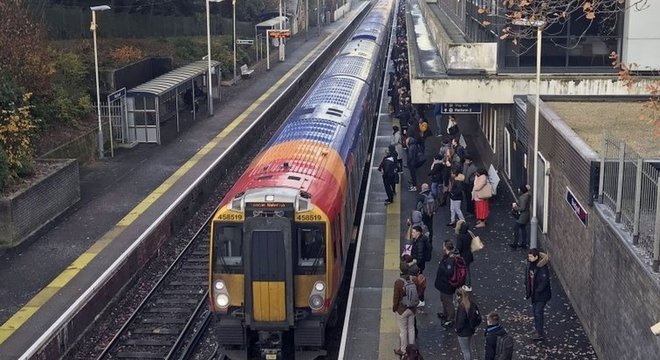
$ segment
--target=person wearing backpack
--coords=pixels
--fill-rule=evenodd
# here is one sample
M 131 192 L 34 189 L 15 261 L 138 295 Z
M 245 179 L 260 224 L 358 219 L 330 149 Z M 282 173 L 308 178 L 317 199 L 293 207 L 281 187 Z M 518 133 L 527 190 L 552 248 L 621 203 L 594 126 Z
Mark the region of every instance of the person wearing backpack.
M 412 257 L 416 260 L 416 263 L 419 268 L 421 274 L 425 269 L 425 263 L 431 259 L 432 255 L 432 251 L 431 244 L 427 236 L 423 234 L 423 230 L 421 226 L 417 225 L 412 227 L 411 234 L 411 239 L 413 244 L 411 252 Z
M 428 184 L 424 182 L 421 186 L 421 191 L 417 196 L 417 200 L 416 209 L 422 213 L 422 220 L 428 229 L 429 233 L 428 237 L 430 242 L 432 242 L 433 234 L 433 218 L 436 208 L 436 202 L 434 197 Z
M 455 249 L 450 239 L 443 242 L 443 248 L 444 254 L 438 265 L 434 286 L 440 293 L 440 297 L 443 308 L 442 313 L 437 313 L 438 318 L 441 319 L 443 327 L 448 328 L 452 325 L 455 317 L 455 310 L 453 306 L 453 297 L 457 287 L 451 285 L 449 281 L 450 278 L 454 272 L 455 267 L 454 263 Z
M 464 360 L 472 360 L 471 347 L 471 340 L 477 328 L 482 321 L 478 307 L 471 299 L 470 292 L 466 286 L 462 286 L 457 292 L 459 303 L 456 313 L 455 328 L 458 338 L 459 344 Z
M 395 192 L 395 187 L 398 179 L 398 175 L 396 169 L 397 164 L 395 155 L 390 152 L 389 150 L 385 150 L 385 154 L 378 168 L 382 175 L 383 182 L 387 196 L 387 198 L 385 201 L 385 205 L 388 205 L 392 203 Z
M 459 220 L 456 225 L 455 229 L 456 239 L 456 249 L 459 254 L 465 261 L 467 269 L 466 279 L 465 284 L 471 287 L 471 277 L 470 264 L 473 262 L 474 258 L 471 248 L 472 237 L 469 231 L 469 227 L 468 223 L 464 220 Z
M 501 325 L 499 316 L 496 312 L 492 312 L 487 315 L 487 327 L 485 331 L 485 360 L 512 360 L 514 349 L 514 342 L 513 337 L 506 332 Z
M 415 312 L 419 302 L 416 285 L 412 280 L 409 274 L 409 267 L 407 263 L 403 261 L 400 264 L 400 277 L 394 283 L 393 300 L 393 304 L 392 308 L 396 318 L 397 324 L 399 328 L 400 344 L 400 348 L 394 349 L 394 353 L 399 356 L 403 356 L 408 345 L 415 343 L 415 330 L 414 326 L 415 320 Z

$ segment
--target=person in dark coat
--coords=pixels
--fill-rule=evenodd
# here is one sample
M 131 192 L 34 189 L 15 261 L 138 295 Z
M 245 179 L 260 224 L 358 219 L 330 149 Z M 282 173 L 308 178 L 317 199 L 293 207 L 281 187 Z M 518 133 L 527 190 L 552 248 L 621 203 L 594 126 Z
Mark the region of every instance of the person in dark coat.
M 528 225 L 530 221 L 530 195 L 527 186 L 525 185 L 518 188 L 519 195 L 518 202 L 514 202 L 512 205 L 512 209 L 518 212 L 519 215 L 514 224 L 514 242 L 508 245 L 514 250 L 519 247 L 524 248 L 529 248 L 528 235 Z
M 458 289 L 457 293 L 459 301 L 458 307 L 456 313 L 455 328 L 458 338 L 459 344 L 464 360 L 472 360 L 471 347 L 471 340 L 476 330 L 476 328 L 481 322 L 481 316 L 478 307 L 471 299 L 470 292 L 466 286 L 464 286 Z
M 411 253 L 412 257 L 416 260 L 416 263 L 420 270 L 422 274 L 425 268 L 425 263 L 431 259 L 432 253 L 431 245 L 429 240 L 427 236 L 423 234 L 423 230 L 421 226 L 415 225 L 411 229 L 412 243 L 413 243 Z
M 407 137 L 407 166 L 409 170 L 411 179 L 410 180 L 410 185 L 408 190 L 416 192 L 417 190 L 416 183 L 417 185 L 417 176 L 416 176 L 418 165 L 422 166 L 421 165 L 423 159 L 420 159 L 421 149 L 419 145 L 414 137 Z
M 512 349 L 502 349 L 502 353 L 496 358 L 498 337 L 504 337 L 507 333 L 501 325 L 499 316 L 496 312 L 492 312 L 487 315 L 487 327 L 485 331 L 485 360 L 512 360 L 513 354 Z
M 390 205 L 393 201 L 393 197 L 395 193 L 395 188 L 397 180 L 398 175 L 397 170 L 397 164 L 396 157 L 387 150 L 386 149 L 385 155 L 380 164 L 378 168 L 382 175 L 383 182 L 387 196 L 385 203 L 385 205 Z
M 444 254 L 438 265 L 434 287 L 440 292 L 440 296 L 443 307 L 443 313 L 437 313 L 438 318 L 442 319 L 442 326 L 448 328 L 452 325 L 455 317 L 455 310 L 453 306 L 453 296 L 456 290 L 456 288 L 449 284 L 449 280 L 454 270 L 454 264 L 455 248 L 451 241 L 452 240 L 444 240 L 443 247 Z
M 471 276 L 470 265 L 474 259 L 473 254 L 471 250 L 471 245 L 472 237 L 469 231 L 469 227 L 468 223 L 463 220 L 459 220 L 456 224 L 455 230 L 456 236 L 456 249 L 459 254 L 465 261 L 467 268 L 466 282 L 465 283 L 466 285 L 471 286 Z
M 533 311 L 535 332 L 531 340 L 539 341 L 544 339 L 544 308 L 546 304 L 551 298 L 551 289 L 549 271 L 548 266 L 549 258 L 547 254 L 539 252 L 537 248 L 528 250 L 528 260 L 529 264 L 526 276 L 526 299 L 531 299 Z
M 442 162 L 443 157 L 440 155 L 435 155 L 435 156 L 431 165 L 430 172 L 428 173 L 431 183 L 431 191 L 435 199 L 438 200 L 440 193 L 443 189 L 443 175 L 444 165 Z

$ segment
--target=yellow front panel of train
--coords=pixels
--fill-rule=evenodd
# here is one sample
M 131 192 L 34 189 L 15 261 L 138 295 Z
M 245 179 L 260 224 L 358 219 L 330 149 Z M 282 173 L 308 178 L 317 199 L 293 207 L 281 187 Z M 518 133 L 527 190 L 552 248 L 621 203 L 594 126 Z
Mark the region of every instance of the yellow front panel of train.
M 254 320 L 259 321 L 286 321 L 285 294 L 285 282 L 258 282 L 256 281 L 252 283 L 253 299 L 253 310 Z

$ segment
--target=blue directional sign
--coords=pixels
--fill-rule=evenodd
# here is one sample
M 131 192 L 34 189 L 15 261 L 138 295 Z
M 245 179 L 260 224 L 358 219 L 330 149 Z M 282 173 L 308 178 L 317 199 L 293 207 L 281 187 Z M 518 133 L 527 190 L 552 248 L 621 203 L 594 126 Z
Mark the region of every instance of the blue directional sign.
M 126 96 L 126 88 L 122 88 L 108 95 L 108 101 L 109 103 L 119 99 L 119 98 Z
M 574 195 L 569 188 L 567 188 L 566 195 L 566 200 L 569 205 L 574 213 L 583 224 L 586 227 L 588 223 L 588 213 L 580 203 Z
M 481 114 L 482 110 L 482 107 L 480 103 L 441 103 L 441 112 L 444 114 Z

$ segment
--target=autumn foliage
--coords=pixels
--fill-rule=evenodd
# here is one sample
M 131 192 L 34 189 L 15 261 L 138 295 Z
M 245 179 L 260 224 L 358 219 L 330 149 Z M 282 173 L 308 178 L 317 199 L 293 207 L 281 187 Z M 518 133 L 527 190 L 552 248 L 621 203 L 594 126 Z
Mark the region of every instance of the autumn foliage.
M 51 60 L 49 48 L 41 28 L 32 22 L 22 8 L 19 1 L 13 0 L 2 0 L 0 4 L 0 47 L 0 72 L 11 74 L 21 87 L 36 95 L 47 94 L 50 90 L 50 79 L 55 70 Z
M 110 50 L 110 56 L 112 60 L 119 64 L 126 64 L 140 60 L 144 57 L 144 53 L 140 49 L 127 45 Z

